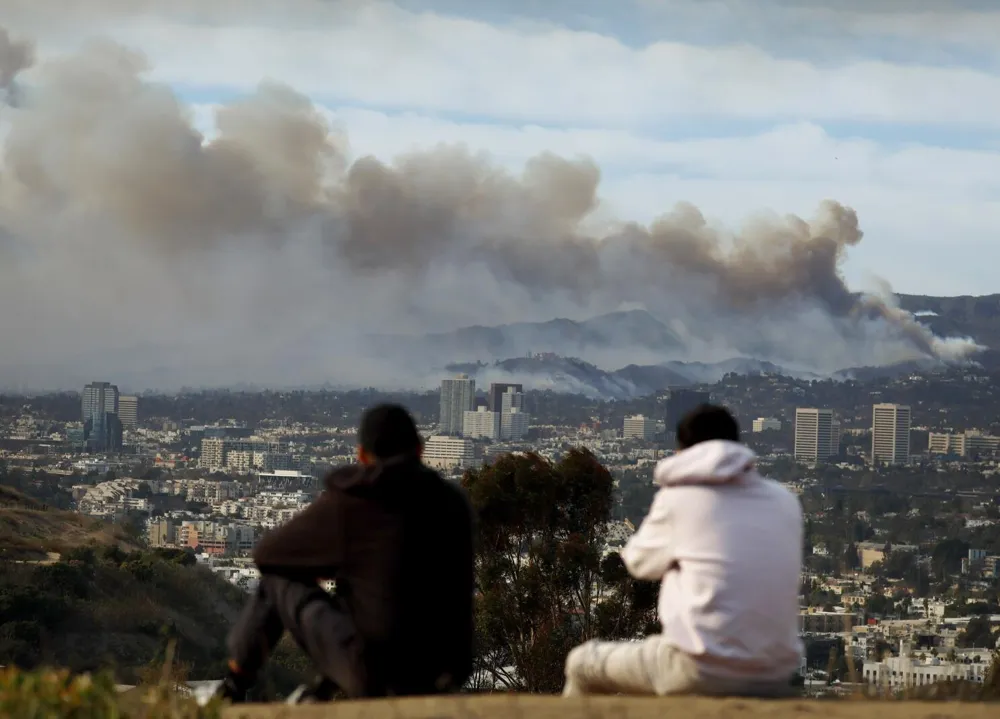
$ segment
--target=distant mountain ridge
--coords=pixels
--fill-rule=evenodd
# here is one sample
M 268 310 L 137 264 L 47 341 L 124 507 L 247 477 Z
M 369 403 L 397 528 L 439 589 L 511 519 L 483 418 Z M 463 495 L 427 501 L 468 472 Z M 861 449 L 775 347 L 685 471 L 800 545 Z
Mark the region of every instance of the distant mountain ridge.
M 747 358 L 734 358 L 716 363 L 671 361 L 656 365 L 631 365 L 612 371 L 602 369 L 584 360 L 548 354 L 541 354 L 530 357 L 511 358 L 494 362 L 453 363 L 443 367 L 444 371 L 451 373 L 465 373 L 483 383 L 498 381 L 518 381 L 530 389 L 569 392 L 607 399 L 627 399 L 652 394 L 667 388 L 716 383 L 727 374 L 779 374 L 808 379 L 818 379 L 819 375 L 794 371 L 768 362 Z
M 383 335 L 372 338 L 378 351 L 404 352 L 433 366 L 453 362 L 491 361 L 549 353 L 567 357 L 579 357 L 603 367 L 621 367 L 629 364 L 654 365 L 681 358 L 688 349 L 684 340 L 670 325 L 642 308 L 609 313 L 581 321 L 561 318 L 540 322 L 521 322 L 491 326 L 478 325 L 424 335 Z M 977 297 L 939 297 L 919 295 L 899 295 L 897 300 L 901 308 L 919 316 L 920 321 L 941 337 L 969 337 L 989 348 L 1000 348 L 1000 294 Z
M 480 326 L 408 339 L 411 351 L 420 349 L 433 358 L 449 353 L 443 365 L 447 371 L 463 371 L 484 381 L 502 381 L 516 376 L 533 388 L 554 388 L 608 398 L 623 398 L 648 394 L 666 387 L 715 383 L 728 373 L 746 374 L 755 373 L 783 374 L 806 379 L 870 379 L 876 377 L 893 377 L 916 371 L 928 371 L 938 366 L 934 360 L 910 361 L 891 365 L 850 367 L 831 373 L 821 374 L 750 357 L 735 357 L 719 362 L 684 361 L 670 358 L 684 352 L 684 342 L 668 325 L 642 309 L 607 314 L 580 322 L 566 319 L 485 327 Z M 978 297 L 939 297 L 901 294 L 897 299 L 901 308 L 915 314 L 939 336 L 970 337 L 987 348 L 1000 348 L 1000 294 Z M 1000 367 L 1000 350 L 988 349 L 974 359 L 982 365 Z M 590 361 L 590 357 L 603 354 L 613 358 L 610 363 Z M 628 363 L 624 350 L 632 350 L 643 358 Z M 613 362 L 616 350 L 623 361 Z M 603 369 L 599 364 L 619 369 Z
M 665 358 L 668 353 L 684 352 L 685 344 L 679 336 L 664 323 L 645 310 L 630 310 L 611 313 L 580 321 L 560 318 L 542 322 L 523 322 L 494 326 L 475 325 L 447 332 L 411 336 L 397 335 L 382 335 L 371 338 L 377 351 L 403 352 L 430 360 L 431 364 L 501 359 L 548 353 L 569 357 L 616 354 L 626 350 L 646 355 L 646 359 Z

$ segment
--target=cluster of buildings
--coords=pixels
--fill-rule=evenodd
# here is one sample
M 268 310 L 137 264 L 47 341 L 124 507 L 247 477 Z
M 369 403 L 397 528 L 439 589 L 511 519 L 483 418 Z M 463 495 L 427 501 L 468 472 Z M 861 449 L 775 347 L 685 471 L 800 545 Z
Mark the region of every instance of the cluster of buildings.
M 911 410 L 909 406 L 886 403 L 873 404 L 871 432 L 872 437 L 870 458 L 873 464 L 886 465 L 903 465 L 911 463 Z M 793 453 L 796 460 L 812 464 L 825 461 L 839 454 L 842 435 L 841 423 L 834 417 L 833 409 L 817 408 L 797 408 L 795 413 L 794 448 Z M 758 432 L 781 428 L 780 422 L 772 418 L 758 418 L 753 425 L 753 431 Z
M 504 440 L 521 440 L 527 435 L 531 418 L 524 410 L 523 384 L 495 383 L 491 384 L 484 401 L 477 400 L 475 380 L 461 373 L 458 377 L 441 380 L 440 396 L 439 435 L 459 436 L 492 442 Z
M 294 471 L 260 475 L 254 483 L 200 478 L 151 480 L 124 477 L 89 485 L 78 485 L 72 489 L 79 513 L 104 519 L 117 520 L 136 512 L 148 515 L 146 533 L 150 546 L 164 548 L 182 548 L 213 556 L 237 557 L 246 555 L 252 550 L 262 532 L 285 523 L 310 503 L 316 494 L 314 489 L 283 490 L 270 488 L 269 478 L 308 480 L 313 479 Z
M 622 435 L 623 439 L 635 439 L 650 443 L 662 434 L 666 447 L 673 448 L 676 444 L 676 428 L 681 419 L 689 412 L 701 405 L 711 403 L 711 392 L 686 388 L 674 388 L 666 391 L 664 398 L 665 408 L 663 419 L 638 415 L 626 417 L 623 422 Z
M 254 471 L 272 472 L 278 470 L 293 470 L 297 462 L 289 451 L 286 443 L 257 437 L 236 438 L 221 436 L 210 436 L 202 439 L 199 467 L 211 471 L 223 471 L 235 474 L 247 474 Z M 229 428 L 217 428 L 224 431 Z
M 874 465 L 905 465 L 911 462 L 911 436 L 912 422 L 911 407 L 904 405 L 879 402 L 872 407 L 871 442 L 870 459 Z M 843 430 L 832 409 L 816 408 L 797 408 L 795 412 L 794 441 L 794 456 L 796 460 L 811 464 L 824 461 L 839 454 Z M 977 431 L 968 431 L 961 433 L 928 432 L 928 454 L 946 458 L 977 460 L 996 457 L 1000 452 L 1000 438 Z M 753 421 L 753 433 L 782 429 L 782 422 L 775 418 L 761 417 Z
M 931 454 L 972 459 L 995 456 L 1000 450 L 1000 437 L 993 436 L 974 431 L 969 431 L 962 433 L 928 433 L 928 450 Z
M 874 465 L 905 465 L 911 462 L 911 436 L 912 422 L 911 407 L 904 405 L 879 402 L 872 407 L 871 442 L 870 459 Z M 816 408 L 797 408 L 795 414 L 794 441 L 794 456 L 797 461 L 814 464 L 839 455 L 842 435 L 841 424 L 835 417 L 832 409 Z M 968 431 L 963 433 L 945 433 L 929 432 L 928 437 L 928 454 L 945 457 L 976 459 L 994 457 L 1000 452 L 1000 438 L 976 431 Z M 753 421 L 753 432 L 781 429 L 782 425 L 779 419 L 761 417 Z
M 440 411 L 437 433 L 425 440 L 424 461 L 438 469 L 461 469 L 474 465 L 484 454 L 480 445 L 484 443 L 515 443 L 525 439 L 531 426 L 531 416 L 525 411 L 523 385 L 514 383 L 491 383 L 484 397 L 477 397 L 475 380 L 463 374 L 442 381 L 440 392 Z M 638 415 L 625 418 L 621 432 L 608 431 L 606 439 L 613 445 L 619 439 L 650 442 L 662 437 L 668 447 L 676 445 L 675 429 L 682 417 L 697 406 L 711 401 L 711 394 L 707 391 L 684 388 L 670 389 L 665 396 L 665 413 L 662 419 Z
M 236 557 L 248 555 L 255 547 L 261 533 L 259 528 L 249 523 L 233 521 L 223 521 L 212 519 L 158 517 L 151 518 L 147 524 L 147 540 L 152 547 L 189 549 L 203 555 Z
M 965 634 L 971 622 L 986 620 L 993 629 L 1000 624 L 1000 616 L 950 616 L 955 606 L 941 599 L 913 599 L 899 592 L 899 587 L 878 583 L 866 570 L 884 557 L 879 546 L 862 546 L 864 569 L 859 573 L 838 578 L 805 577 L 836 599 L 830 607 L 810 607 L 804 597 L 799 620 L 800 632 L 807 646 L 843 642 L 855 681 L 890 691 L 926 686 L 945 681 L 985 682 L 999 643 L 986 632 L 975 639 Z M 897 597 L 898 602 L 892 618 L 865 620 L 864 603 L 876 593 Z M 968 559 L 981 563 L 985 553 L 980 550 L 970 550 Z M 896 545 L 892 550 L 919 553 L 919 548 Z M 823 672 L 806 670 L 806 675 Z
M 477 443 L 520 442 L 527 436 L 531 425 L 531 416 L 525 411 L 523 385 L 512 383 L 492 383 L 484 398 L 477 397 L 475 381 L 463 373 L 455 377 L 442 380 L 440 388 L 440 408 L 437 432 L 425 441 L 423 458 L 428 465 L 441 470 L 457 470 L 472 466 L 481 454 L 477 449 Z

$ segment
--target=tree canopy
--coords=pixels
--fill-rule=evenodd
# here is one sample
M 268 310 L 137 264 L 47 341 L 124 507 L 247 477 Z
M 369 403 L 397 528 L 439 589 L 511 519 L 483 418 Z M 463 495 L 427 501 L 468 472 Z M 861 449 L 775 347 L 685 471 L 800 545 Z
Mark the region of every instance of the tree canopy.
M 605 553 L 614 501 L 614 484 L 611 475 L 590 452 L 574 449 L 555 465 L 534 454 L 501 456 L 493 465 L 468 471 L 462 481 L 479 515 L 481 548 L 477 558 L 479 663 L 475 680 L 479 688 L 500 688 L 532 692 L 556 692 L 562 687 L 564 658 L 575 645 L 592 638 L 617 639 L 638 637 L 655 630 L 657 584 L 632 580 L 616 552 Z

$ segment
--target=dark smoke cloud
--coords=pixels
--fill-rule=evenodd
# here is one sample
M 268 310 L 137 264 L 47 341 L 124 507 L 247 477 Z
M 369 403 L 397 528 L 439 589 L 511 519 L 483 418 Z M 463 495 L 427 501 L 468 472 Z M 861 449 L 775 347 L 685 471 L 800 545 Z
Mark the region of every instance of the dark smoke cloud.
M 976 349 L 969 341 L 939 339 L 889 301 L 852 294 L 838 271 L 846 252 L 863 239 L 855 211 L 830 200 L 822 203 L 816 219 L 760 218 L 732 237 L 712 229 L 698 209 L 683 203 L 648 227 L 627 223 L 599 233 L 589 225 L 598 204 L 599 170 L 592 162 L 545 155 L 532 159 L 517 177 L 463 148 L 443 147 L 385 162 L 368 156 L 351 162 L 347 144 L 307 99 L 281 85 L 264 85 L 253 95 L 217 111 L 218 136 L 206 142 L 170 89 L 145 81 L 146 60 L 138 53 L 105 42 L 41 69 L 21 108 L 8 108 L 0 180 L 0 301 L 19 310 L 2 315 L 0 333 L 20 339 L 0 352 L 4 383 L 76 384 L 91 375 L 129 377 L 134 384 L 305 383 L 324 381 L 408 384 L 420 376 L 412 358 L 374 357 L 364 343 L 369 332 L 441 330 L 464 324 L 579 316 L 641 304 L 670 323 L 701 358 L 747 352 L 823 369 L 922 356 L 956 360 Z M 0 31 L 0 76 L 8 89 L 31 61 L 30 47 Z M 624 364 L 637 358 L 624 346 L 616 358 Z
M 34 47 L 30 42 L 13 40 L 6 29 L 0 26 L 0 104 L 14 105 L 16 100 L 16 88 L 13 83 L 16 76 L 22 71 L 30 67 L 34 60 Z

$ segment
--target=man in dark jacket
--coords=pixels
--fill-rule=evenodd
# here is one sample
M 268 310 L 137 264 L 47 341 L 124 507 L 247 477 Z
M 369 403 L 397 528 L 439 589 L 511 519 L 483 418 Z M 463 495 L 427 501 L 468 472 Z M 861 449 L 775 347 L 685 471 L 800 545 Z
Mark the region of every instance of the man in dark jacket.
M 325 489 L 308 508 L 262 538 L 253 555 L 262 576 L 259 585 L 229 639 L 230 669 L 218 693 L 237 702 L 244 697 L 270 652 L 287 629 L 310 657 L 324 680 L 313 692 L 316 699 L 329 698 L 337 687 L 349 697 L 426 694 L 458 690 L 469 677 L 472 665 L 474 570 L 473 511 L 462 489 L 421 463 L 422 443 L 414 421 L 403 407 L 383 404 L 364 413 L 359 432 L 358 464 L 334 470 L 325 479 Z M 318 584 L 327 578 L 335 581 L 335 594 L 326 593 Z

